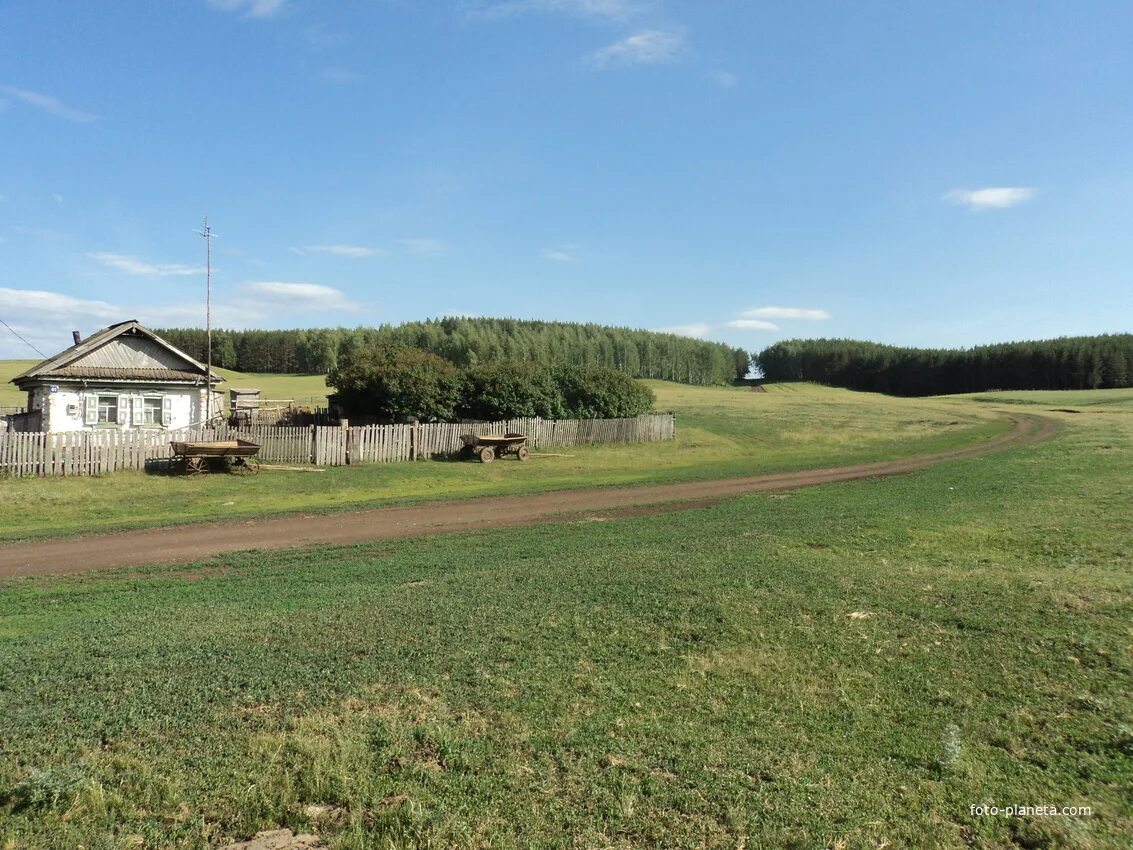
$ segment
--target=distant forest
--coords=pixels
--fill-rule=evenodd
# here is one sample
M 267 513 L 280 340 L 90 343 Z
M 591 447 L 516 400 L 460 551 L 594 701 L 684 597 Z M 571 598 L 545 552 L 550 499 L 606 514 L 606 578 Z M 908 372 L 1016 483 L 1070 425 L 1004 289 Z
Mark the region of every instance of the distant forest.
M 597 325 L 507 319 L 454 317 L 392 326 L 289 330 L 213 330 L 213 365 L 250 373 L 287 373 L 326 374 L 336 366 L 342 353 L 375 341 L 399 342 L 429 351 L 461 367 L 500 361 L 524 361 L 550 366 L 568 365 L 609 367 L 633 377 L 662 379 L 701 385 L 726 384 L 747 374 L 750 362 L 748 352 L 721 344 L 670 334 Z M 157 329 L 158 334 L 194 358 L 204 361 L 206 353 L 205 331 L 198 328 Z
M 922 349 L 897 347 L 868 342 L 836 339 L 794 340 L 778 342 L 756 355 L 755 362 L 767 381 L 810 381 L 857 390 L 908 396 L 918 396 L 1000 390 L 1049 390 L 1133 387 L 1133 333 L 998 344 L 965 349 Z

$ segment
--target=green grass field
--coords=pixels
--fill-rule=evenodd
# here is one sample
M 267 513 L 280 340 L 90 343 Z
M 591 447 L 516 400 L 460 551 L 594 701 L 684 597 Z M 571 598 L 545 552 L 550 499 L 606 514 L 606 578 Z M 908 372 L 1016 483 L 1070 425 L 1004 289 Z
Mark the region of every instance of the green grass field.
M 0 480 L 0 540 L 83 531 L 106 530 L 297 511 L 328 511 L 447 498 L 524 493 L 577 487 L 722 478 L 904 456 L 953 447 L 1005 431 L 1007 425 L 995 412 L 967 402 L 897 399 L 807 385 L 782 385 L 760 394 L 747 389 L 709 388 L 650 382 L 658 397 L 658 408 L 677 412 L 677 439 L 669 443 L 578 447 L 555 452 L 572 457 L 537 458 L 531 463 L 502 462 L 494 464 L 431 462 L 351 466 L 318 473 L 268 471 L 254 478 L 219 475 L 190 478 L 128 473 L 93 478 Z
M 188 567 L 8 582 L 0 594 L 0 848 L 204 848 L 277 826 L 316 830 L 332 848 L 470 847 L 751 848 L 1127 848 L 1133 831 L 1132 417 L 1119 410 L 1056 415 L 1064 424 L 1055 440 L 894 478 L 741 498 L 714 508 L 603 522 L 583 522 L 334 549 L 232 555 Z M 820 456 L 851 422 L 901 421 L 892 401 L 857 395 L 831 413 L 830 435 L 822 436 L 816 390 L 799 388 L 797 405 L 818 417 L 800 428 Z M 697 438 L 716 446 L 741 438 L 787 444 L 745 396 L 723 394 L 702 415 L 730 426 Z M 974 816 L 974 805 L 1087 806 L 1089 816 Z M 790 410 L 786 392 L 754 398 L 771 419 Z

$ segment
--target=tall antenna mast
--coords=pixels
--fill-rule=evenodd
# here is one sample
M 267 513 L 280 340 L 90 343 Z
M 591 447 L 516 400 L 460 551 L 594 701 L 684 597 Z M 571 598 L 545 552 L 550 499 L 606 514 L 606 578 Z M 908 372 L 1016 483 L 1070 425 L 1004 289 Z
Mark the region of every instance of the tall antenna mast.
M 206 363 L 207 367 L 206 388 L 205 423 L 211 420 L 212 385 L 211 380 L 212 373 L 211 346 L 211 240 L 214 236 L 208 223 L 207 215 L 205 216 L 202 230 L 196 232 L 206 240 Z

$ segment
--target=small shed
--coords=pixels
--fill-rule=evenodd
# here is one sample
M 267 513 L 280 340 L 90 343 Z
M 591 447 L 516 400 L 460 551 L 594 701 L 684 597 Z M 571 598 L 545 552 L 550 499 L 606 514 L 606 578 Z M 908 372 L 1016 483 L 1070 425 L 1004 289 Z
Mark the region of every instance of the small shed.
M 257 388 L 230 388 L 229 393 L 229 409 L 233 413 L 239 410 L 255 410 L 259 408 L 260 404 L 260 390 Z

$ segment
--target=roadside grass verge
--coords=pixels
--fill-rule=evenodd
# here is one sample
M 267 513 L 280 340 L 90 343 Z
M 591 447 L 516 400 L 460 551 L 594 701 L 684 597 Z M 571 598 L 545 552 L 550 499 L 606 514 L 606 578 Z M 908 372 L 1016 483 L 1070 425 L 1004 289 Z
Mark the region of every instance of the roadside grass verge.
M 587 446 L 553 450 L 570 457 L 536 458 L 526 465 L 508 460 L 488 465 L 463 462 L 431 462 L 363 465 L 329 469 L 323 473 L 267 471 L 255 477 L 212 475 L 190 478 L 127 472 L 99 477 L 0 480 L 0 540 L 111 530 L 304 511 L 316 513 L 441 499 L 516 494 L 585 487 L 705 480 L 899 458 L 954 448 L 1006 432 L 1010 425 L 995 412 L 967 402 L 900 399 L 806 385 L 782 385 L 760 394 L 747 389 L 703 388 L 649 381 L 657 394 L 659 409 L 676 411 L 677 439 L 666 443 Z
M 1133 420 L 1070 415 L 1053 441 L 888 479 L 745 497 L 712 508 L 605 522 L 591 521 L 343 548 L 227 556 L 192 566 L 8 582 L 0 601 L 0 847 L 198 848 L 279 825 L 319 831 L 335 850 L 369 847 L 758 847 L 1125 848 L 1133 831 L 1133 665 L 1130 660 Z M 1090 806 L 1089 817 L 978 817 L 971 805 Z

